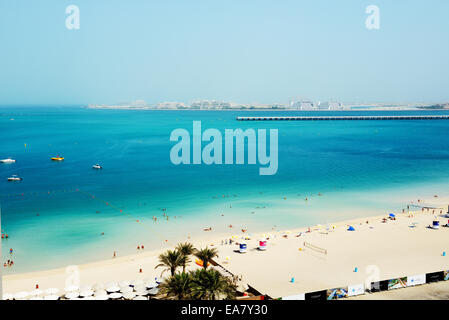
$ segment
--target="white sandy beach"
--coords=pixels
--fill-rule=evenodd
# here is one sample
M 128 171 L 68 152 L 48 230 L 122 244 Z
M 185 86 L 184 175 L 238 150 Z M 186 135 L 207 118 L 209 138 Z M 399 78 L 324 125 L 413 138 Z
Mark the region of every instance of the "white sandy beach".
M 279 232 L 272 232 L 265 252 L 257 250 L 259 235 L 248 241 L 248 252 L 244 254 L 237 253 L 238 245 L 222 245 L 222 240 L 231 238 L 231 234 L 207 233 L 208 240 L 202 239 L 192 240 L 195 246 L 201 247 L 214 245 L 220 251 L 217 261 L 234 274 L 242 276 L 243 282 L 249 284 L 263 294 L 275 298 L 342 286 L 365 283 L 366 279 L 376 275 L 377 269 L 379 280 L 397 277 L 449 269 L 449 256 L 442 256 L 443 251 L 449 251 L 449 228 L 442 228 L 435 230 L 427 228 L 436 215 L 443 225 L 449 220 L 437 210 L 432 215 L 432 210 L 415 212 L 414 217 L 408 217 L 408 213 L 398 213 L 396 221 L 380 222 L 386 215 L 340 222 L 335 224 L 336 228 L 330 226 L 314 227 L 310 233 L 304 233 L 299 237 L 295 236 L 308 228 L 287 231 L 287 238 L 282 236 L 286 230 Z M 158 263 L 158 255 L 167 248 L 158 250 L 143 252 L 137 254 L 78 266 L 80 286 L 115 281 L 141 279 L 151 279 L 160 275 L 160 269 L 153 269 Z M 37 283 L 41 289 L 53 287 L 63 289 L 73 277 L 73 271 L 67 272 L 66 268 L 3 276 L 3 293 L 10 293 L 33 290 Z M 328 254 L 323 254 L 304 246 L 304 241 L 326 249 Z M 442 208 L 447 204 L 447 199 L 432 199 L 433 203 Z M 347 231 L 347 225 L 351 225 L 357 230 Z M 193 260 L 191 268 L 197 267 Z M 358 272 L 353 271 L 357 266 Z M 295 282 L 290 281 L 293 276 Z

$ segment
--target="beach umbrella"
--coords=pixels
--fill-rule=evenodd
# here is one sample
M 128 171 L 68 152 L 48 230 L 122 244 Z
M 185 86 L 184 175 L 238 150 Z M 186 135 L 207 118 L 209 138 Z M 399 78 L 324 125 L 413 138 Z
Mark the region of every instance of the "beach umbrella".
M 79 287 L 74 285 L 69 286 L 65 287 L 64 291 L 68 293 L 71 292 L 78 291 L 79 289 Z
M 146 288 L 147 287 L 143 284 L 142 284 L 132 287 L 134 290 L 134 291 L 141 290 L 145 290 Z
M 349 226 L 347 230 L 350 231 L 355 231 L 354 227 L 350 226 Z
M 108 295 L 111 299 L 119 299 L 123 297 L 124 296 L 120 293 L 115 292 Z
M 65 296 L 65 298 L 72 300 L 73 300 L 79 297 L 79 292 L 75 291 L 74 291 L 67 293 Z
M 106 288 L 109 287 L 118 286 L 118 283 L 116 282 L 110 282 L 106 283 L 104 287 Z
M 133 292 L 130 292 L 126 293 L 123 295 L 124 299 L 128 300 L 132 300 L 135 296 L 136 298 L 136 294 Z
M 105 294 L 103 295 L 99 295 L 94 297 L 96 301 L 97 300 L 108 300 L 109 298 L 109 296 Z
M 33 297 L 40 296 L 43 294 L 43 291 L 39 289 L 36 289 L 30 292 L 30 296 L 35 296 Z
M 56 295 L 59 291 L 59 289 L 57 288 L 49 288 L 44 291 L 46 293 L 44 294 L 51 295 Z
M 103 290 L 104 288 L 104 284 L 100 283 L 95 283 L 92 287 L 92 288 L 94 291 Z
M 148 291 L 145 289 L 140 289 L 135 291 L 136 295 L 144 296 L 148 295 Z
M 96 300 L 96 298 L 92 296 L 86 296 L 88 297 L 83 297 L 82 300 Z
M 149 300 L 145 297 L 143 296 L 137 296 L 132 299 L 134 300 Z
M 92 286 L 87 285 L 85 286 L 80 287 L 79 291 L 82 292 L 82 291 L 86 291 L 93 290 L 92 287 Z
M 157 288 L 153 288 L 149 290 L 148 293 L 150 295 L 157 295 L 159 293 L 159 289 Z
M 14 299 L 18 300 L 22 300 L 26 299 L 29 295 L 29 293 L 25 291 L 21 291 L 23 292 L 19 292 L 14 295 Z
M 129 287 L 122 287 L 120 291 L 122 293 L 126 293 L 133 292 L 133 288 L 128 286 Z
M 158 286 L 158 284 L 157 283 L 153 281 L 148 281 L 150 282 L 146 282 L 145 285 L 146 288 L 154 288 Z
M 139 279 L 137 280 L 135 280 L 130 283 L 130 285 L 134 287 L 139 286 L 145 285 L 144 284 L 143 280 Z
M 389 217 L 394 218 L 395 216 L 395 214 L 394 213 L 390 213 L 389 216 Z
M 106 291 L 110 293 L 116 292 L 120 291 L 120 287 L 118 286 L 110 286 L 106 288 Z
M 121 287 L 126 287 L 130 286 L 131 282 L 126 280 L 122 281 L 121 281 L 117 284 Z
M 44 300 L 58 300 L 61 298 L 57 295 L 46 295 L 48 296 L 44 296 Z
M 93 295 L 94 293 L 94 291 L 90 290 L 83 290 L 85 291 L 81 291 L 80 294 L 81 297 L 89 297 Z
M 107 294 L 106 290 L 100 289 L 102 290 L 96 290 L 94 293 L 95 296 L 98 296 L 107 295 Z
M 4 294 L 3 295 L 3 300 L 12 300 L 14 299 L 14 295 L 12 294 L 6 293 Z

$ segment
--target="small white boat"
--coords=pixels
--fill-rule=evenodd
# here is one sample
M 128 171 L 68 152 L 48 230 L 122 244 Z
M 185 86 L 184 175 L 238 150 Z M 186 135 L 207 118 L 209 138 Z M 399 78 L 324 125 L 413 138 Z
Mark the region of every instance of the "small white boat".
M 0 160 L 0 163 L 15 163 L 16 161 L 16 160 L 9 158 L 5 159 Z
M 8 181 L 21 181 L 24 180 L 16 175 L 14 175 L 12 176 L 7 178 Z
M 102 169 L 102 166 L 98 164 L 95 164 L 95 166 L 94 164 L 92 168 L 97 169 Z

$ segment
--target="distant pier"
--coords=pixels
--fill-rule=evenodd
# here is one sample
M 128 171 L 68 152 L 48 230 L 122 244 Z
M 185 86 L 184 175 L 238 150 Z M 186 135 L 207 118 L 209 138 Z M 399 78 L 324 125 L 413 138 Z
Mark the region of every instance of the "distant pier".
M 449 115 L 411 115 L 409 116 L 292 116 L 288 117 L 284 116 L 273 116 L 251 117 L 237 117 L 236 120 L 241 121 L 321 121 L 344 120 L 449 120 Z

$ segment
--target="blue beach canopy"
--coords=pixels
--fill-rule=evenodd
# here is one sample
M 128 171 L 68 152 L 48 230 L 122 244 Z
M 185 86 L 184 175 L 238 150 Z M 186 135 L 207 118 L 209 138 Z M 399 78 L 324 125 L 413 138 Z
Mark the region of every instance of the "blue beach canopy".
M 390 212 L 389 217 L 390 217 L 394 218 L 395 216 L 395 214 L 391 213 Z
M 352 226 L 348 226 L 350 227 L 346 230 L 351 231 L 355 231 L 354 227 Z

